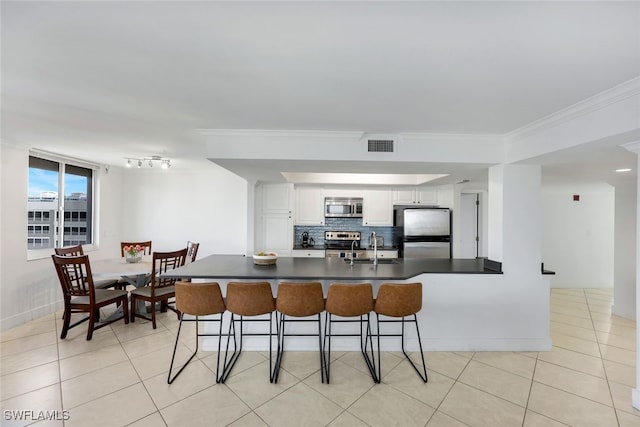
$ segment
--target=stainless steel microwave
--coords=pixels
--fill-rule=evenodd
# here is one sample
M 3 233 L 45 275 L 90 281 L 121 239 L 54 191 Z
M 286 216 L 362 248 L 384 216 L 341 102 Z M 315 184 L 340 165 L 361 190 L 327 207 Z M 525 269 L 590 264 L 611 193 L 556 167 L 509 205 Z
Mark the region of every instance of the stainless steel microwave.
M 327 197 L 325 200 L 325 217 L 363 217 L 363 198 L 332 197 Z

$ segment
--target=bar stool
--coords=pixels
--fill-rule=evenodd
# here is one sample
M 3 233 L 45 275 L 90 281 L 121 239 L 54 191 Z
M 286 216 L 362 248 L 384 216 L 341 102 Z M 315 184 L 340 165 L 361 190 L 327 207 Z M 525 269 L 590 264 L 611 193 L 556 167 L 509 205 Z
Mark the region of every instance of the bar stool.
M 376 324 L 378 347 L 378 371 L 377 375 L 380 380 L 381 376 L 380 343 L 380 337 L 401 337 L 401 343 L 402 351 L 407 359 L 414 369 L 425 383 L 428 381 L 424 357 L 417 320 L 416 313 L 420 311 L 422 306 L 422 282 L 404 284 L 384 283 L 380 285 L 375 302 L 374 310 L 377 322 Z M 420 372 L 405 350 L 405 322 L 411 322 L 415 324 L 422 361 L 423 372 Z M 380 323 L 401 323 L 401 334 L 382 334 L 380 331 Z M 391 317 L 396 319 L 386 319 L 380 320 L 381 315 L 387 317 Z M 412 319 L 405 318 L 412 316 Z
M 225 309 L 225 305 L 218 282 L 202 283 L 176 282 L 175 287 L 175 293 L 176 307 L 181 314 L 179 326 L 170 366 L 167 383 L 171 384 L 197 354 L 199 343 L 199 337 L 204 336 L 219 336 L 216 376 L 216 382 L 219 382 L 220 345 L 222 340 L 222 322 Z M 178 343 L 183 322 L 195 322 L 196 326 L 196 349 L 187 361 L 178 371 L 173 377 L 171 377 Z M 219 331 L 217 334 L 211 333 L 199 333 L 198 322 L 219 322 Z M 208 316 L 211 315 L 220 315 L 216 318 L 199 319 L 199 316 Z M 195 316 L 195 319 L 185 319 L 185 314 Z
M 350 284 L 332 283 L 329 287 L 325 307 L 325 328 L 324 347 L 327 348 L 327 337 L 328 339 L 328 355 L 325 360 L 327 384 L 330 382 L 330 371 L 331 337 L 336 336 L 359 336 L 361 343 L 361 351 L 374 382 L 379 382 L 376 372 L 369 313 L 373 310 L 374 305 L 372 285 L 370 283 Z M 331 331 L 333 322 L 343 323 L 354 322 L 360 323 L 360 334 L 351 333 L 335 334 Z M 345 319 L 333 320 L 333 316 L 346 317 L 358 317 L 358 319 Z M 368 354 L 367 345 L 371 345 L 371 355 Z M 363 328 L 366 322 L 366 332 Z
M 325 302 L 323 294 L 322 285 L 320 282 L 304 282 L 300 283 L 290 282 L 283 282 L 278 285 L 276 304 L 276 309 L 278 317 L 278 338 L 277 355 L 271 382 L 277 383 L 281 363 L 284 350 L 284 336 L 318 336 L 319 353 L 320 359 L 321 380 L 324 384 L 325 367 L 324 362 L 322 340 L 321 314 L 325 308 Z M 317 322 L 318 328 L 317 334 L 309 333 L 285 333 L 285 324 L 288 322 Z M 297 319 L 288 319 L 287 316 L 294 317 Z M 315 319 L 308 317 L 317 316 Z
M 234 344 L 233 354 L 228 359 L 229 347 L 229 339 L 226 346 L 223 371 L 220 377 L 220 382 L 224 383 L 228 377 L 237 361 L 242 351 L 243 336 L 269 336 L 269 361 L 270 381 L 272 381 L 272 361 L 273 314 L 275 310 L 275 302 L 269 282 L 230 282 L 227 284 L 226 301 L 226 308 L 231 314 L 228 336 L 230 337 L 233 330 Z M 258 332 L 245 333 L 243 328 L 244 322 L 269 322 L 269 333 L 256 333 Z M 240 344 L 237 343 L 235 325 L 236 321 L 240 321 Z M 269 319 L 245 319 L 245 317 L 261 316 L 269 313 Z M 235 320 L 238 315 L 240 320 Z

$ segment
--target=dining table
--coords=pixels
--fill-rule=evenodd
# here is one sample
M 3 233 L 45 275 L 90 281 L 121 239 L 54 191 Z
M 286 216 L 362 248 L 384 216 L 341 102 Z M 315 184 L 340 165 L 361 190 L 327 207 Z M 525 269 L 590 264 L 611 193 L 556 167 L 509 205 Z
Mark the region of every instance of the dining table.
M 109 278 L 119 278 L 132 285 L 137 288 L 147 285 L 150 280 L 153 263 L 151 255 L 144 255 L 139 261 L 134 263 L 126 261 L 125 257 L 109 258 L 103 259 L 91 260 L 91 265 L 92 275 L 96 278 L 104 279 Z M 142 314 L 146 313 L 145 301 L 138 301 L 136 305 L 136 312 Z M 116 312 L 109 317 L 118 316 L 122 309 L 118 308 Z

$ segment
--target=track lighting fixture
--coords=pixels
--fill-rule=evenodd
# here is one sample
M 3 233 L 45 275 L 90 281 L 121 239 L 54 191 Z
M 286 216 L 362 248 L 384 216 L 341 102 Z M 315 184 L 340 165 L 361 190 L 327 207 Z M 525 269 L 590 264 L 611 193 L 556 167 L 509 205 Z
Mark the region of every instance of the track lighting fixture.
M 137 161 L 137 167 L 141 169 L 145 161 L 148 167 L 153 167 L 155 162 L 159 162 L 162 169 L 167 169 L 171 167 L 171 160 L 167 158 L 164 158 L 160 156 L 150 156 L 152 157 L 136 158 L 125 158 L 126 162 L 126 167 L 131 168 L 133 164 L 132 161 Z

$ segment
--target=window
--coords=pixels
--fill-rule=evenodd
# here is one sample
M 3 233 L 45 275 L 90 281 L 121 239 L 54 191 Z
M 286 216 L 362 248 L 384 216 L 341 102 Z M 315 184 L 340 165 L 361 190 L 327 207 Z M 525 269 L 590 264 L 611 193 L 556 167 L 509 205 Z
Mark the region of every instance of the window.
M 88 244 L 93 243 L 93 187 L 94 169 L 81 166 L 72 161 L 66 161 L 62 159 L 49 159 L 44 156 L 29 156 L 29 163 L 27 249 L 51 248 L 66 246 L 70 244 Z M 70 227 L 71 220 L 76 226 Z M 58 196 L 63 193 L 63 197 Z

